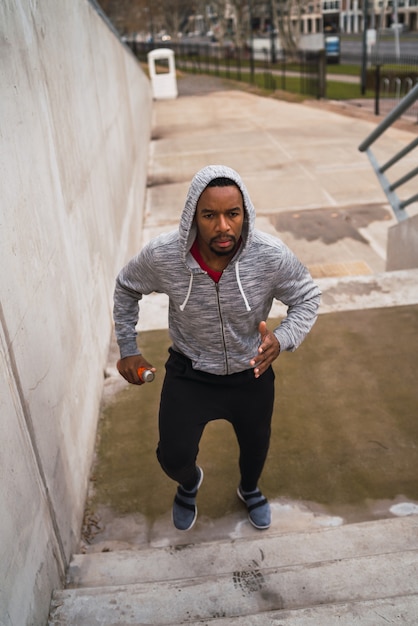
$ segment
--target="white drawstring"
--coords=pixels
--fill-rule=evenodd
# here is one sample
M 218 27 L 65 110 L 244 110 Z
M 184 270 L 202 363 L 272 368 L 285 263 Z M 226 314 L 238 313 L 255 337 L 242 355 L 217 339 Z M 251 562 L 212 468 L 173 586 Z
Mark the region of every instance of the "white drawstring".
M 235 265 L 235 270 L 237 283 L 247 311 L 252 311 L 244 292 L 240 278 L 239 269 L 239 262 L 237 261 Z M 180 306 L 180 311 L 184 311 L 189 299 L 191 293 L 193 282 L 193 274 L 191 271 L 189 285 L 186 297 L 184 301 Z
M 239 272 L 239 262 L 237 261 L 235 265 L 235 270 L 237 282 L 239 289 L 245 304 L 246 308 L 247 311 L 251 311 L 251 308 L 245 295 L 241 282 Z
M 181 311 L 184 311 L 191 293 L 193 281 L 193 274 L 191 271 L 190 275 L 190 279 L 188 291 L 185 299 L 183 303 L 179 307 Z

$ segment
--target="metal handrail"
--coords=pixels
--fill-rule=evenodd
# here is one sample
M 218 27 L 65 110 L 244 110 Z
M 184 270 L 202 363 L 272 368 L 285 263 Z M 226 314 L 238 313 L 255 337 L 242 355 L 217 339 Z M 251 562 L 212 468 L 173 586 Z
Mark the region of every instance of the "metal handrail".
M 418 138 L 413 139 L 409 144 L 397 153 L 383 165 L 379 165 L 377 160 L 371 149 L 371 147 L 377 139 L 381 137 L 385 131 L 407 111 L 418 99 L 418 83 L 384 119 L 376 128 L 360 145 L 358 149 L 362 152 L 366 152 L 378 178 L 398 221 L 406 220 L 408 216 L 404 210 L 407 206 L 418 200 L 418 193 L 401 201 L 395 191 L 399 187 L 416 176 L 418 175 L 418 168 L 416 167 L 396 181 L 390 182 L 385 174 L 388 169 L 398 162 L 411 151 L 418 146 Z

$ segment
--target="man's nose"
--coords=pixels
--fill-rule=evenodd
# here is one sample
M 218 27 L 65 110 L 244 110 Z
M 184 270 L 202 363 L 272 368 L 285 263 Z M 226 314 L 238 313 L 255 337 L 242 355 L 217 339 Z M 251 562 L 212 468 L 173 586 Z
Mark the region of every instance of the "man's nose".
M 229 223 L 225 216 L 221 215 L 219 216 L 218 225 L 218 230 L 222 232 L 224 232 L 228 231 L 230 227 L 229 224 Z

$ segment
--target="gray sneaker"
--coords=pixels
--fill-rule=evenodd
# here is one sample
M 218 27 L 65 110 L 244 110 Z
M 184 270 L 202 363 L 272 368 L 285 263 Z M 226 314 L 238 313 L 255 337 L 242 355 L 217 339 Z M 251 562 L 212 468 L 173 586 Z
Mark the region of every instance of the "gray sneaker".
M 240 485 L 237 490 L 237 494 L 241 501 L 245 503 L 247 507 L 249 521 L 256 529 L 263 530 L 269 528 L 271 524 L 271 513 L 270 506 L 266 498 L 262 494 L 259 489 L 251 492 L 244 492 Z
M 190 491 L 185 490 L 181 485 L 178 486 L 176 495 L 173 502 L 172 517 L 174 526 L 179 530 L 187 531 L 192 528 L 197 518 L 197 514 L 196 497 L 203 480 L 203 470 L 198 466 L 199 477 L 195 487 Z

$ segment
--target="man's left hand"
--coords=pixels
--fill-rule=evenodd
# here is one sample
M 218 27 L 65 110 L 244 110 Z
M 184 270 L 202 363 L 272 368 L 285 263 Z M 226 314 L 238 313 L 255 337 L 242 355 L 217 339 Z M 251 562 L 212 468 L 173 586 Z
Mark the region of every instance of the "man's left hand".
M 261 342 L 258 350 L 258 354 L 250 361 L 250 365 L 254 368 L 254 374 L 256 378 L 260 377 L 280 354 L 280 344 L 274 334 L 267 329 L 267 325 L 265 321 L 261 321 L 258 328 L 260 335 Z

